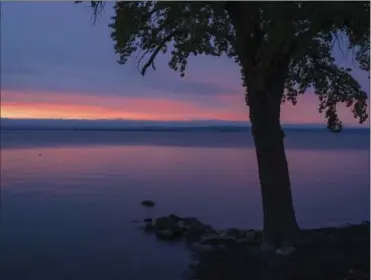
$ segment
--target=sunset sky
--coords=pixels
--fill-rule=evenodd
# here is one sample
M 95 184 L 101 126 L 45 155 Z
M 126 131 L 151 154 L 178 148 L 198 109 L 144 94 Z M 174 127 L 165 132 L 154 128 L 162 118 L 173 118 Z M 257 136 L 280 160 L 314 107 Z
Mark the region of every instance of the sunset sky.
M 145 77 L 140 76 L 135 57 L 123 66 L 116 63 L 117 58 L 114 52 L 108 24 L 113 11 L 109 4 L 95 25 L 93 25 L 92 12 L 87 4 L 76 5 L 68 2 L 36 2 L 32 3 L 20 2 L 1 2 L 1 118 L 52 118 L 75 119 L 112 119 L 167 120 L 205 120 L 214 119 L 243 121 L 248 119 L 248 109 L 245 105 L 238 66 L 231 60 L 225 57 L 219 58 L 200 56 L 190 58 L 186 78 L 182 78 L 167 67 L 168 55 L 161 56 L 156 60 L 157 71 L 150 69 Z M 299 99 L 299 105 L 293 106 L 288 104 L 283 106 L 282 123 L 325 123 L 324 117 L 318 113 L 318 99 L 309 92 Z M 369 91 L 368 74 L 355 69 L 354 74 L 368 93 Z M 342 119 L 346 124 L 356 124 L 349 109 L 339 108 Z M 354 68 L 350 53 L 347 59 L 338 48 L 335 55 L 343 64 Z

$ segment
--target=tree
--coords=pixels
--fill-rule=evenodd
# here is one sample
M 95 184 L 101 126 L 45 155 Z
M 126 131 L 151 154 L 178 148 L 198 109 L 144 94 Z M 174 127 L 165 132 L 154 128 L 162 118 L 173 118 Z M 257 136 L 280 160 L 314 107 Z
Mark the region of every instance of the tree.
M 142 54 L 138 64 L 141 68 L 141 75 L 145 74 L 150 66 L 155 69 L 156 57 L 162 53 L 171 52 L 169 67 L 184 76 L 187 68 L 187 60 L 190 55 L 209 55 L 216 56 L 227 55 L 240 65 L 243 84 L 246 89 L 245 100 L 250 109 L 250 118 L 258 163 L 264 215 L 263 244 L 274 248 L 294 246 L 298 238 L 299 228 L 296 219 L 292 200 L 289 173 L 284 147 L 284 134 L 280 124 L 280 108 L 282 102 L 290 101 L 295 105 L 297 101 L 297 96 L 304 93 L 308 88 L 314 88 L 319 100 L 319 113 L 325 112 L 329 130 L 339 132 L 342 127 L 336 109 L 337 103 L 345 103 L 352 111 L 359 124 L 367 120 L 367 95 L 358 82 L 352 77 L 350 69 L 345 69 L 337 65 L 332 53 L 333 45 L 341 36 L 349 39 L 349 49 L 354 51 L 356 61 L 361 69 L 369 71 L 369 41 L 370 19 L 369 2 L 199 2 L 127 1 L 114 3 L 115 14 L 110 25 L 112 31 L 111 36 L 115 44 L 114 48 L 119 57 L 118 63 L 125 64 L 128 58 L 138 51 Z M 102 2 L 91 2 L 95 15 L 103 5 Z

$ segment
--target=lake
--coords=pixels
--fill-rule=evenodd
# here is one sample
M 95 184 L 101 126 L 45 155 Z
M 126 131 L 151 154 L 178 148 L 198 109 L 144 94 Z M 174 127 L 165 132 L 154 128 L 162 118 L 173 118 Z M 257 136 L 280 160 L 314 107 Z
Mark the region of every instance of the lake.
M 177 279 L 189 261 L 189 254 L 182 243 L 166 243 L 157 241 L 155 237 L 145 234 L 133 220 L 173 213 L 182 216 L 195 216 L 217 228 L 237 227 L 244 228 L 262 228 L 262 215 L 257 166 L 252 140 L 249 132 L 234 132 L 96 131 L 8 131 L 1 131 L 1 164 L 0 279 L 5 280 L 114 279 L 151 279 L 172 280 Z M 339 225 L 369 220 L 370 198 L 370 145 L 369 130 L 348 130 L 336 135 L 324 130 L 297 130 L 291 129 L 286 131 L 286 149 L 291 173 L 292 189 L 298 221 L 302 228 L 308 228 Z M 156 200 L 156 206 L 152 209 L 141 207 L 140 202 L 146 199 Z

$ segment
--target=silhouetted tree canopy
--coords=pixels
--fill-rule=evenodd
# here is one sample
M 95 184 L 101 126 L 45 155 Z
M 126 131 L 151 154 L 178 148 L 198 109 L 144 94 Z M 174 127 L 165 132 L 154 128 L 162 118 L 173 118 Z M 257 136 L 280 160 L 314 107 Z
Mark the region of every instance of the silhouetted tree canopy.
M 245 39 L 249 44 L 245 52 L 246 60 L 253 62 L 249 71 L 259 73 L 257 85 L 263 88 L 269 76 L 277 71 L 276 64 L 285 59 L 289 59 L 289 67 L 285 84 L 286 89 L 282 101 L 288 100 L 296 104 L 298 95 L 303 94 L 308 88 L 312 88 L 319 99 L 319 112 L 325 111 L 329 129 L 340 132 L 342 126 L 336 111 L 336 104 L 342 103 L 351 108 L 355 118 L 362 124 L 367 118 L 367 94 L 351 74 L 351 69 L 346 69 L 337 65 L 332 51 L 335 43 L 345 36 L 349 42 L 348 49 L 352 51 L 360 68 L 369 72 L 370 64 L 370 19 L 369 2 L 306 2 L 243 2 L 246 13 Z M 240 64 L 241 58 L 237 53 L 236 33 L 227 8 L 233 2 L 208 2 L 126 1 L 113 4 L 115 12 L 110 25 L 112 31 L 111 36 L 115 44 L 114 48 L 119 57 L 118 63 L 124 64 L 133 53 L 141 52 L 139 63 L 143 76 L 151 66 L 155 70 L 155 64 L 158 54 L 170 52 L 169 67 L 184 76 L 186 72 L 188 58 L 191 54 L 196 55 L 228 56 Z M 91 2 L 95 15 L 103 7 L 103 2 Z M 242 71 L 243 84 L 246 88 L 246 77 Z

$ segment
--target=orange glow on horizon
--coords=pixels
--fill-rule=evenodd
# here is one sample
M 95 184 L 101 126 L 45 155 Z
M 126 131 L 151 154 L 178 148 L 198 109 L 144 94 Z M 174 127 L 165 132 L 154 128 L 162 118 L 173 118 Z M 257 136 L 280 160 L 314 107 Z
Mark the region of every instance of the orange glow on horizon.
M 209 106 L 208 102 L 201 103 L 189 100 L 185 101 L 173 99 L 157 98 L 102 96 L 90 95 L 86 93 L 68 93 L 24 92 L 4 90 L 1 93 L 1 118 L 51 119 L 122 119 L 167 121 L 204 120 L 215 119 L 231 121 L 249 121 L 249 114 L 242 95 L 234 94 L 229 94 L 214 96 L 210 96 L 210 100 L 216 101 L 220 106 L 215 107 Z M 297 105 L 293 106 L 289 103 L 282 105 L 281 123 L 316 123 L 325 124 L 325 117 L 318 113 L 318 98 L 310 93 L 300 97 Z M 338 111 L 342 121 L 346 124 L 356 124 L 350 109 L 340 105 Z
M 157 120 L 161 121 L 180 120 L 216 119 L 229 120 L 246 120 L 248 117 L 247 111 L 242 112 L 234 112 L 226 108 L 210 108 L 204 107 L 194 102 L 173 100 L 157 98 L 112 97 L 103 96 L 99 97 L 86 94 L 65 94 L 55 93 L 51 94 L 43 93 L 32 93 L 32 99 L 30 99 L 30 95 L 23 92 L 5 91 L 2 92 L 1 113 L 1 117 L 6 118 L 12 118 L 75 119 L 124 119 L 147 120 Z M 12 101 L 6 101 L 7 97 Z

